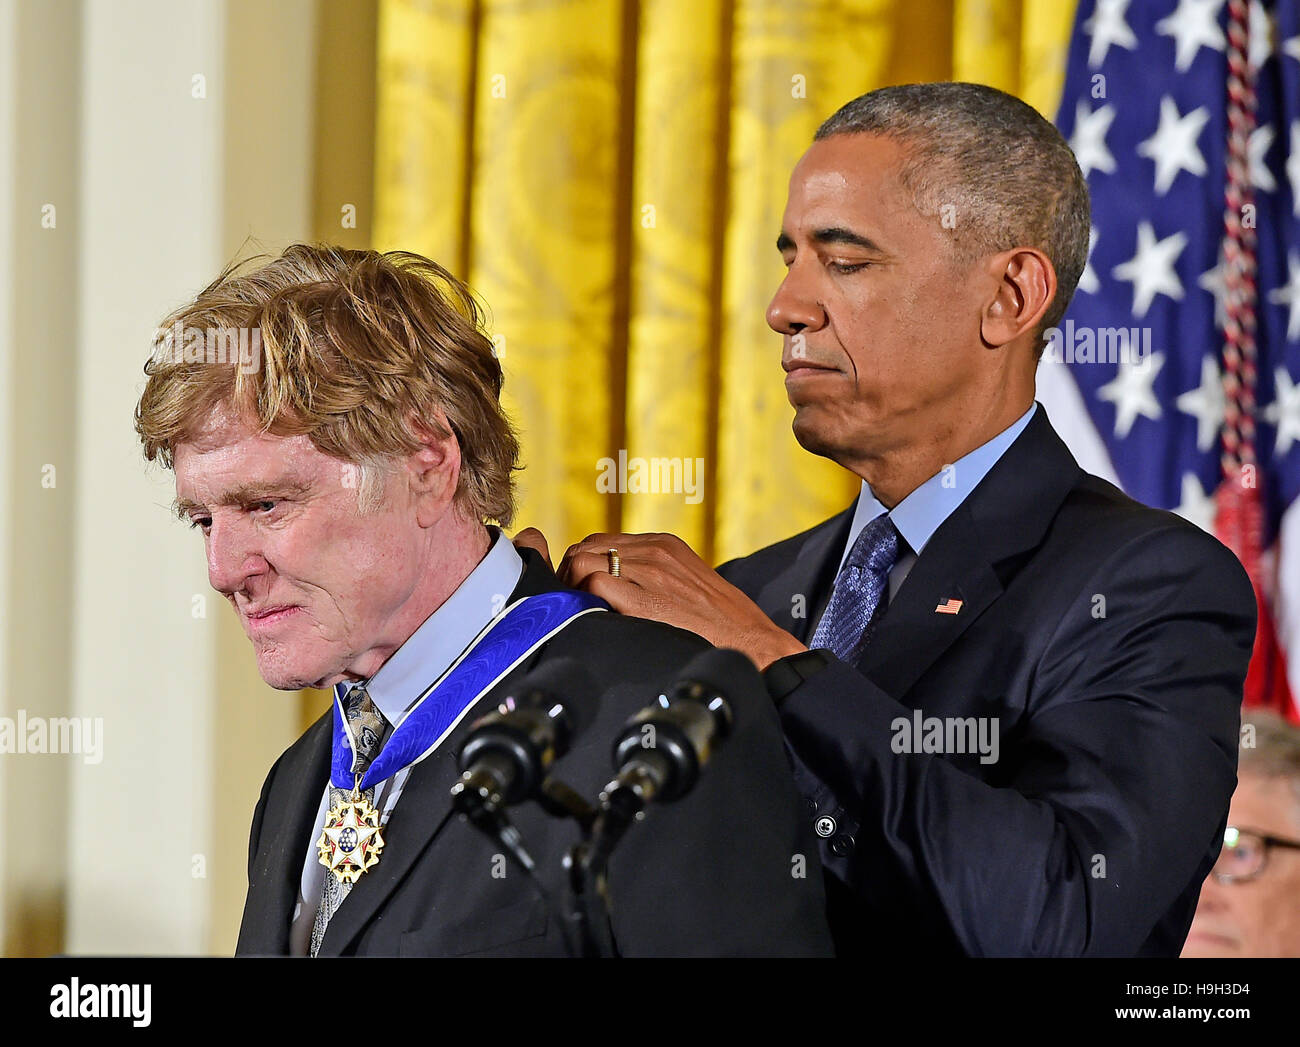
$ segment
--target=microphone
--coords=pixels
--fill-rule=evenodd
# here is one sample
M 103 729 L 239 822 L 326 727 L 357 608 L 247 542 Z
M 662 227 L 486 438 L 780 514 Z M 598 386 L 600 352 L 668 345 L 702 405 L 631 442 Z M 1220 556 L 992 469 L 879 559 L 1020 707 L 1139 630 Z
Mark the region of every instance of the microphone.
M 536 864 L 505 809 L 547 789 L 549 768 L 567 752 L 573 738 L 595 719 L 599 688 L 587 670 L 572 658 L 550 660 L 520 679 L 497 709 L 474 722 L 457 756 L 462 775 L 450 790 L 454 810 L 500 846 L 516 862 L 534 886 L 550 911 L 557 916 L 568 954 L 574 955 L 566 918 L 558 909 L 550 893 L 535 872 Z
M 730 734 L 734 715 L 726 695 L 744 690 L 762 690 L 762 682 L 752 662 L 740 652 L 727 649 L 710 649 L 692 658 L 669 689 L 659 695 L 656 701 L 630 719 L 615 740 L 613 753 L 616 776 L 600 794 L 601 808 L 595 823 L 591 843 L 581 861 L 586 874 L 602 892 L 606 867 L 615 847 L 633 823 L 644 816 L 644 808 L 651 802 L 673 802 L 690 792 L 719 744 Z
M 617 776 L 600 792 L 600 806 L 587 841 L 574 846 L 564 862 L 569 875 L 571 921 L 585 956 L 616 955 L 612 941 L 607 886 L 607 867 L 614 850 L 631 825 L 644 816 L 644 807 L 652 802 L 670 802 L 690 793 L 719 743 L 730 734 L 734 717 L 726 695 L 747 687 L 762 689 L 762 682 L 749 658 L 733 650 L 708 649 L 689 661 L 672 685 L 626 723 L 614 741 L 613 758 Z
M 522 802 L 534 794 L 554 762 L 567 752 L 573 738 L 594 719 L 599 690 L 587 670 L 572 658 L 553 659 L 520 679 L 496 710 L 474 722 L 459 753 L 458 763 L 463 775 L 450 791 L 456 811 L 471 817 L 485 808 L 492 810 Z
M 628 721 L 616 739 L 613 752 L 617 776 L 606 788 L 604 796 L 630 789 L 641 806 L 650 802 L 672 802 L 687 794 L 694 787 L 717 746 L 728 736 L 733 724 L 733 713 L 726 695 L 758 672 L 746 656 L 729 649 L 712 649 L 701 653 L 688 663 L 672 687 Z

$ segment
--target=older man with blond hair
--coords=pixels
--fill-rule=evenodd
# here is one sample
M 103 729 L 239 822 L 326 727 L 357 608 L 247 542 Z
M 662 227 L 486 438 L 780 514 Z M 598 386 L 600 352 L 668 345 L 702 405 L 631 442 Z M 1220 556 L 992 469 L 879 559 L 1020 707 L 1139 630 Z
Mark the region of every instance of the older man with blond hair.
M 475 717 L 495 707 L 528 673 L 566 658 L 580 659 L 595 690 L 596 712 L 557 772 L 577 793 L 591 797 L 611 778 L 610 743 L 625 720 L 649 703 L 706 643 L 692 633 L 607 612 L 602 602 L 561 587 L 541 557 L 516 550 L 498 528 L 511 520 L 519 444 L 498 402 L 503 376 L 471 293 L 441 266 L 417 255 L 294 245 L 259 268 L 232 267 L 164 322 L 135 418 L 145 455 L 175 470 L 178 514 L 202 535 L 210 582 L 239 616 L 264 679 L 275 688 L 334 687 L 335 705 L 283 754 L 267 777 L 251 826 L 248 891 L 238 953 L 334 955 L 560 955 L 567 950 L 566 917 L 547 902 L 565 889 L 561 863 L 578 830 L 530 803 L 511 812 L 535 865 L 534 879 L 504 865 L 500 846 L 453 818 L 449 792 L 460 776 L 456 756 Z M 823 954 L 829 951 L 820 874 L 773 711 L 762 699 L 760 682 L 740 676 L 728 686 L 736 725 L 691 793 L 632 828 L 609 866 L 608 948 L 624 955 Z M 258 361 L 187 351 L 188 331 L 257 331 Z

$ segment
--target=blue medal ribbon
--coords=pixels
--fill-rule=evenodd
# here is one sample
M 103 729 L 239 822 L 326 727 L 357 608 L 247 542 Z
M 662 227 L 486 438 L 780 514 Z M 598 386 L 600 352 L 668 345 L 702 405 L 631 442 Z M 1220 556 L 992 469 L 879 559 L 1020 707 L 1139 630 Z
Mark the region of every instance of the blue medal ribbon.
M 485 694 L 539 646 L 582 614 L 609 609 L 605 601 L 584 591 L 560 590 L 523 598 L 506 609 L 484 629 L 440 678 L 431 684 L 389 738 L 358 784 L 362 792 L 428 755 L 457 724 L 466 712 Z M 333 722 L 331 784 L 350 791 L 356 783 L 351 769 L 353 760 L 341 702 L 336 695 Z

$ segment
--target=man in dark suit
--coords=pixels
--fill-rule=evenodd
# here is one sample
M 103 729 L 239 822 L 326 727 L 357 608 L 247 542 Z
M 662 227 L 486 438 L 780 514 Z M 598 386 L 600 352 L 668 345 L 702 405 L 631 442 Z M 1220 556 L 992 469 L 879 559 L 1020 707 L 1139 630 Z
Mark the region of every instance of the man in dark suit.
M 560 575 L 624 611 L 673 623 L 748 654 L 765 673 L 822 846 L 833 932 L 840 954 L 1178 955 L 1203 881 L 1218 855 L 1235 775 L 1239 705 L 1255 629 L 1255 597 L 1244 571 L 1226 547 L 1175 515 L 1143 507 L 1078 466 L 1034 398 L 1035 368 L 1049 330 L 1060 321 L 1087 259 L 1088 189 L 1061 135 L 1029 107 L 994 89 L 965 84 L 923 84 L 880 90 L 849 103 L 827 121 L 794 171 L 778 246 L 789 271 L 768 310 L 769 325 L 785 336 L 782 363 L 799 443 L 862 477 L 862 494 L 847 510 L 813 529 L 713 571 L 672 535 L 596 535 L 568 550 Z M 595 553 L 617 547 L 622 576 L 611 579 Z
M 563 956 L 566 948 L 559 918 L 521 871 L 507 864 L 498 845 L 453 814 L 449 792 L 459 775 L 456 757 L 475 715 L 491 710 L 528 673 L 558 657 L 578 658 L 601 690 L 598 713 L 554 772 L 589 800 L 611 780 L 610 743 L 626 720 L 655 699 L 654 681 L 666 682 L 707 645 L 693 634 L 609 613 L 592 613 L 575 620 L 490 691 L 432 754 L 414 767 L 384 828 L 388 840 L 378 866 L 361 877 L 325 930 L 317 955 L 482 956 Z M 634 956 L 805 956 L 830 954 L 815 843 L 807 831 L 781 742 L 780 726 L 756 676 L 725 688 L 737 713 L 735 733 L 718 749 L 693 792 L 674 804 L 649 809 L 644 823 L 632 828 L 614 855 L 610 876 L 612 939 L 620 954 Z M 326 714 L 271 769 L 254 815 L 250 846 L 248 895 L 237 947 L 238 954 L 289 954 L 305 842 L 319 836 L 318 800 L 329 770 L 331 721 Z M 578 830 L 528 804 L 510 811 L 550 896 L 560 904 L 566 895 L 561 863 Z M 542 558 L 526 553 L 523 573 L 507 603 L 562 588 Z
M 498 402 L 502 373 L 470 292 L 439 266 L 418 256 L 295 245 L 259 269 L 228 271 L 165 322 L 135 418 L 145 454 L 175 469 L 178 513 L 203 534 L 210 583 L 231 602 L 254 648 L 261 676 L 276 688 L 335 687 L 335 706 L 276 761 L 252 819 L 247 900 L 238 943 L 239 954 L 354 955 L 565 955 L 564 919 L 498 845 L 452 815 L 458 752 L 474 720 L 521 687 L 524 675 L 568 655 L 584 662 L 598 710 L 553 772 L 590 802 L 613 775 L 611 745 L 624 721 L 649 704 L 707 643 L 683 630 L 614 614 L 585 595 L 566 592 L 540 557 L 523 557 L 490 520 L 510 520 L 518 445 Z M 654 805 L 614 852 L 609 872 L 610 948 L 623 955 L 830 955 L 822 876 L 775 715 L 756 672 L 719 682 L 734 711 L 734 734 L 718 747 L 692 792 L 671 805 Z M 541 882 L 557 903 L 564 898 L 563 856 L 580 837 L 576 825 L 526 803 L 510 811 Z M 205 358 L 198 333 L 223 346 L 229 334 L 258 332 L 261 360 Z

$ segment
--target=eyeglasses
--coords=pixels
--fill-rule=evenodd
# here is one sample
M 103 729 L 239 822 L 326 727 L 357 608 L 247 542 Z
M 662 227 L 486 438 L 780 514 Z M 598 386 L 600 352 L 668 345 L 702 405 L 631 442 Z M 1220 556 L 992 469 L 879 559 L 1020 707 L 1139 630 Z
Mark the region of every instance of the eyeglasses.
M 1252 880 L 1263 872 L 1270 848 L 1286 848 L 1300 850 L 1300 841 L 1284 839 L 1256 831 L 1229 826 L 1225 829 L 1223 847 L 1210 873 L 1219 883 L 1228 884 Z

